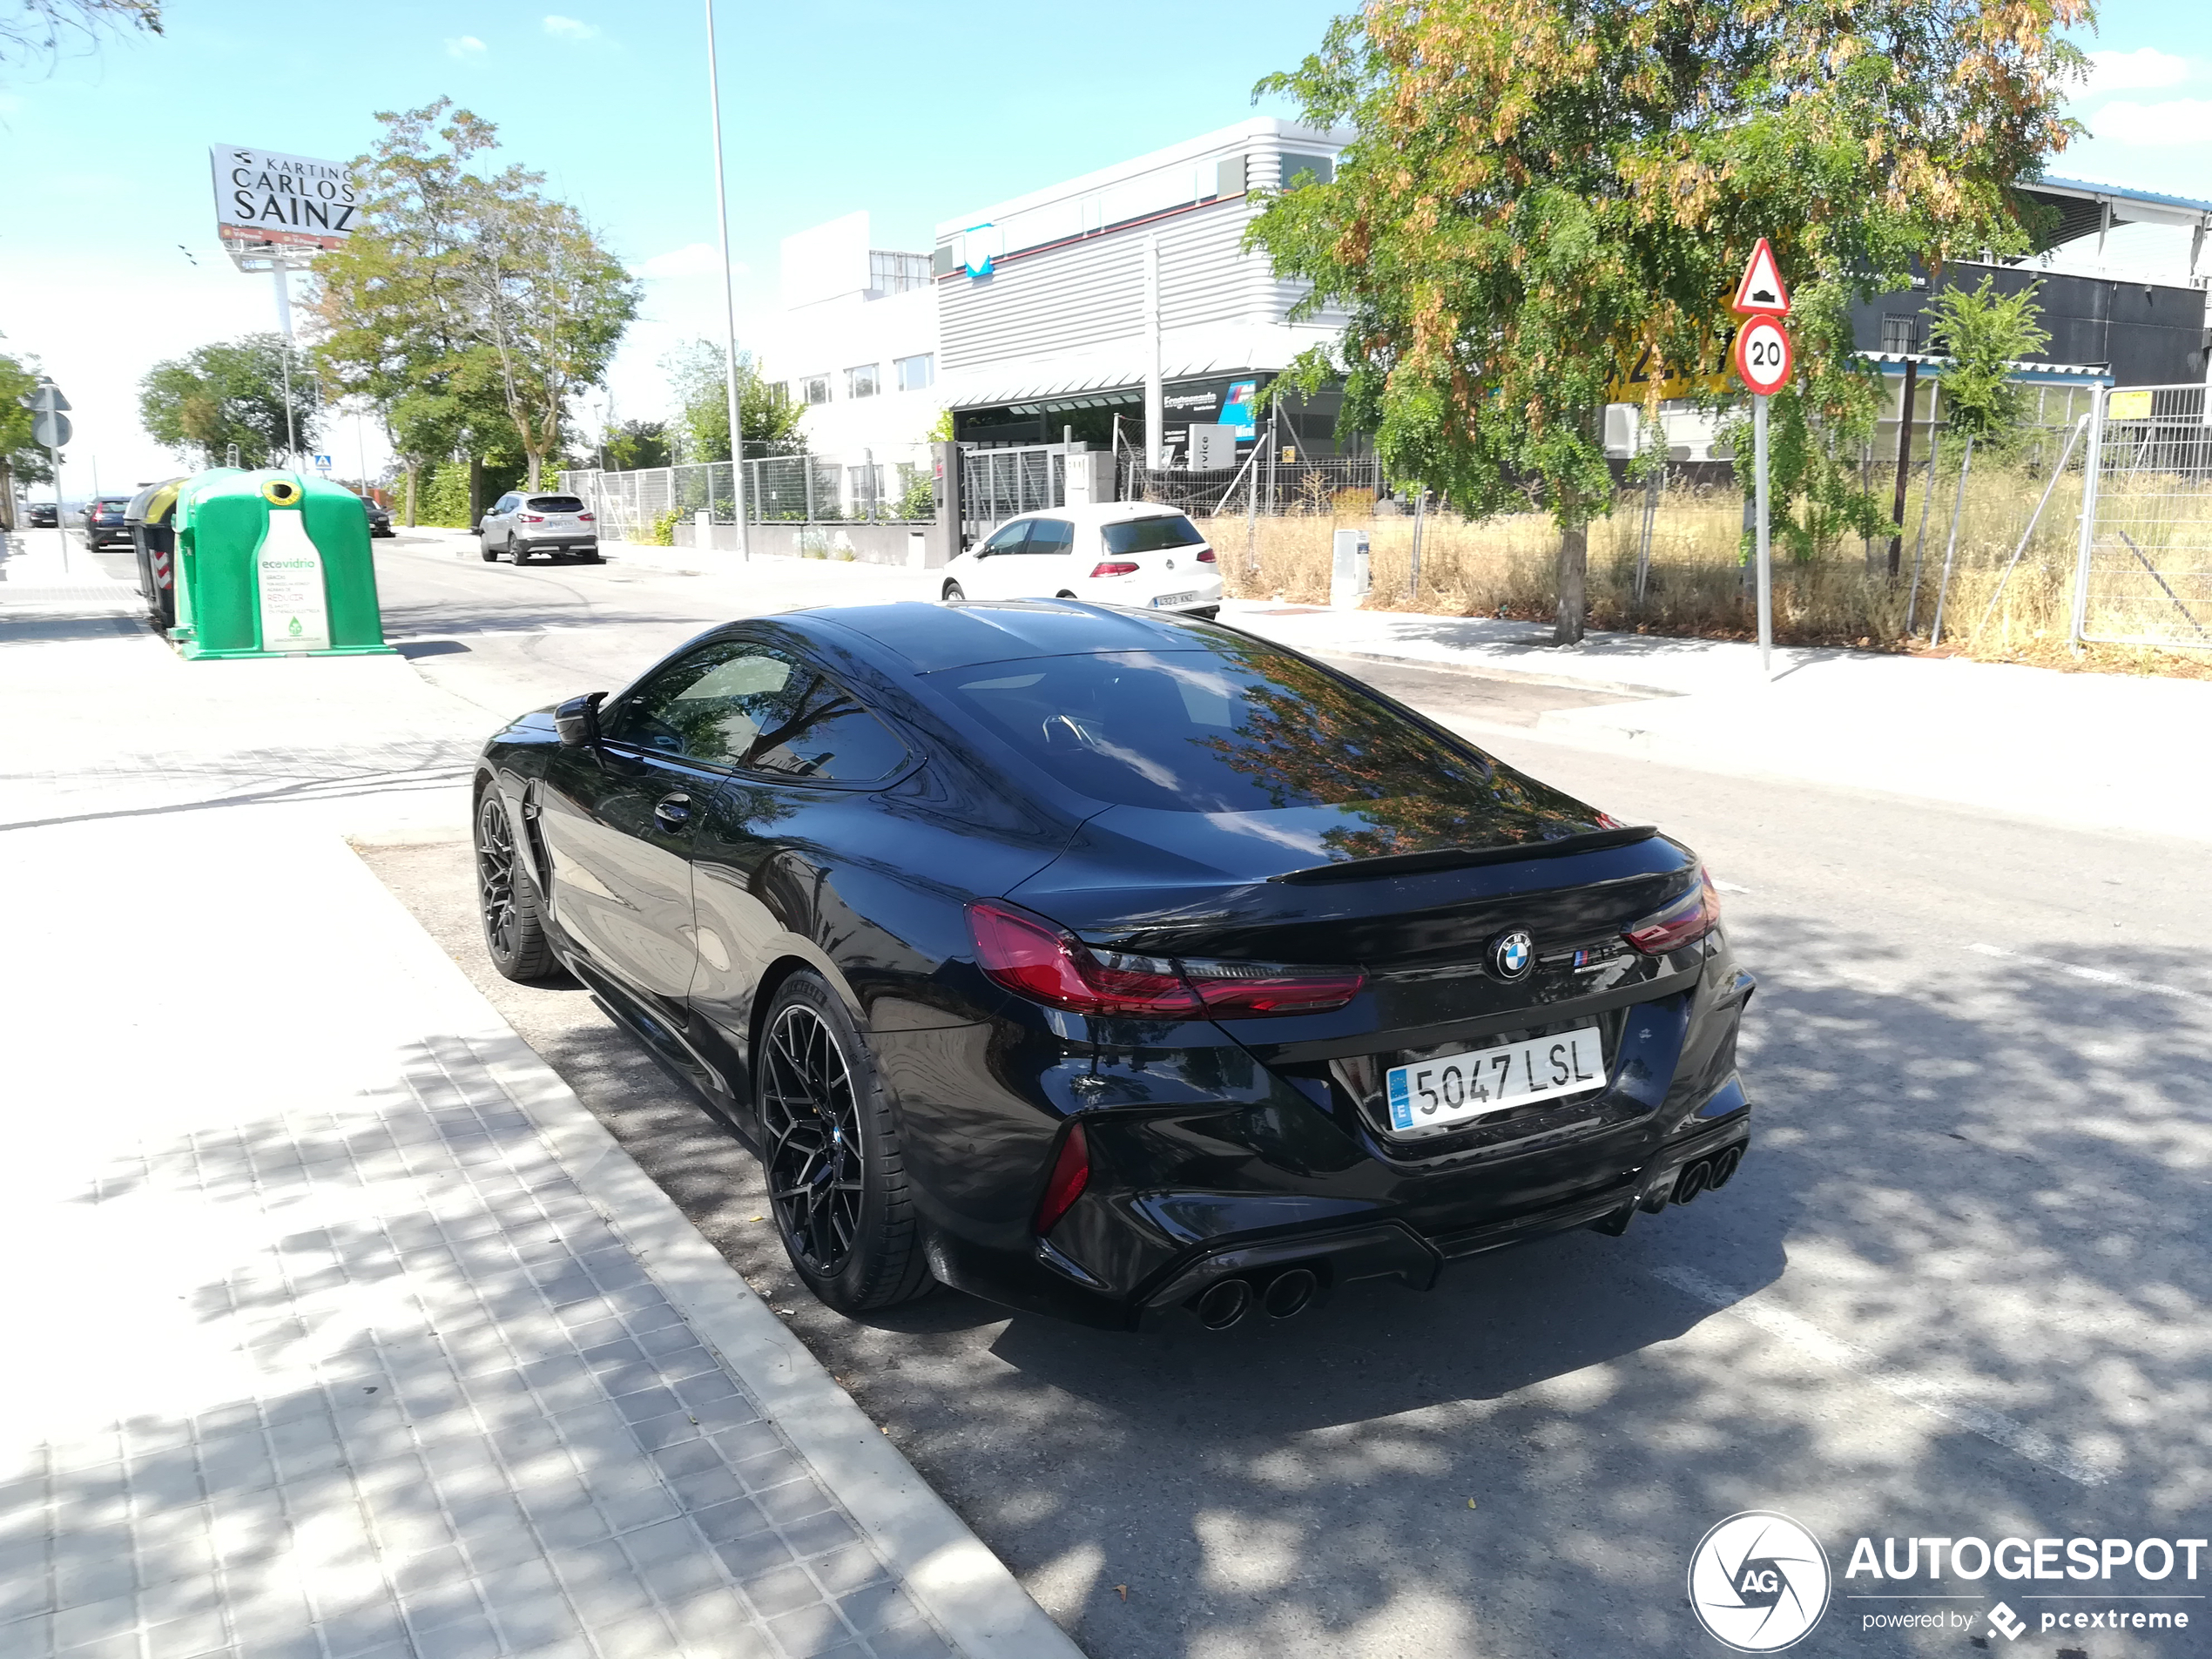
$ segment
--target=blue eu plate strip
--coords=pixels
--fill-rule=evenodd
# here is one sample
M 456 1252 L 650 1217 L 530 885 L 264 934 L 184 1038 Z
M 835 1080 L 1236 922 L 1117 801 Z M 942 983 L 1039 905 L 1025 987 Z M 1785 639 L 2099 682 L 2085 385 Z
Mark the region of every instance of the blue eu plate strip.
M 1399 1130 L 1413 1127 L 1413 1116 L 1407 1086 L 1406 1073 L 1402 1069 L 1394 1069 L 1388 1076 L 1389 1104 L 1393 1126 Z

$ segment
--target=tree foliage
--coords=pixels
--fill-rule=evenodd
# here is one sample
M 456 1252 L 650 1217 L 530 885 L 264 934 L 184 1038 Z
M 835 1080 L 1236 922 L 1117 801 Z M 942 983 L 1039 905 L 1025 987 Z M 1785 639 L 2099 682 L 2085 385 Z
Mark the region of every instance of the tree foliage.
M 572 208 L 542 195 L 543 175 L 513 165 L 489 177 L 471 165 L 497 144 L 495 125 L 442 98 L 416 110 L 379 112 L 383 134 L 352 169 L 362 198 L 359 228 L 347 244 L 318 259 L 317 354 L 341 386 L 374 402 L 415 485 L 424 465 L 457 454 L 524 459 L 534 488 L 546 459 L 560 453 L 568 399 L 599 379 L 637 304 L 637 287 Z
M 679 460 L 688 462 L 730 460 L 726 354 L 721 345 L 698 337 L 673 349 L 660 361 L 674 395 L 678 413 L 670 435 Z M 750 353 L 738 353 L 739 417 L 749 456 L 800 453 L 805 448 L 799 425 L 804 411 L 780 385 L 765 381 Z
M 2057 30 L 2090 20 L 2088 0 L 1888 0 L 1878 6 L 1812 5 L 1786 0 L 1379 0 L 1331 25 L 1320 51 L 1256 90 L 1290 96 L 1310 124 L 1356 129 L 1329 183 L 1308 182 L 1274 195 L 1249 233 L 1281 273 L 1312 283 L 1305 314 L 1333 306 L 1349 314 L 1336 353 L 1310 353 L 1299 366 L 1304 384 L 1343 372 L 1347 419 L 1373 432 L 1389 469 L 1442 489 L 1463 509 L 1485 514 L 1534 498 L 1561 527 L 1561 637 L 1580 637 L 1582 526 L 1608 509 L 1613 489 L 1600 430 L 1609 381 L 1643 353 L 1669 364 L 1713 362 L 1730 327 L 1727 298 L 1757 237 L 1766 234 L 1804 303 L 1798 381 L 1770 408 L 1778 442 L 1834 448 L 1839 424 L 1862 418 L 1872 398 L 1844 366 L 1848 299 L 1902 285 L 1914 265 L 2025 246 L 2013 186 L 2070 136 L 2060 106 L 2082 61 Z
M 35 366 L 0 354 L 0 503 L 10 499 L 10 486 L 51 481 L 53 475 L 49 453 L 35 442 L 33 413 L 22 402 L 37 390 L 38 377 Z
M 1976 439 L 1985 448 L 2000 445 L 2022 428 L 2028 389 L 2013 377 L 2012 364 L 2040 353 L 2051 338 L 2040 323 L 2039 282 L 2008 296 L 1996 292 L 1993 279 L 1985 276 L 1976 290 L 1946 287 L 1927 308 L 1934 314 L 1930 332 L 1932 349 L 1952 360 L 1942 378 L 1943 406 L 1951 429 Z
M 283 337 L 274 333 L 262 333 L 201 347 L 182 357 L 157 363 L 140 381 L 140 421 L 155 441 L 205 468 L 223 464 L 229 447 L 236 444 L 242 466 L 256 468 L 279 464 L 295 435 L 300 448 L 311 450 L 320 432 L 322 413 L 308 375 L 295 372 L 291 378 L 292 432 L 287 430 Z
M 164 31 L 160 0 L 0 0 L 0 68 L 27 67 L 60 56 L 72 36 L 89 45 L 105 32 L 138 30 L 159 36 Z
M 606 435 L 602 445 L 606 466 L 610 470 L 632 470 L 671 466 L 674 461 L 668 432 L 664 421 L 634 419 L 624 421 Z M 590 464 L 597 465 L 596 455 Z

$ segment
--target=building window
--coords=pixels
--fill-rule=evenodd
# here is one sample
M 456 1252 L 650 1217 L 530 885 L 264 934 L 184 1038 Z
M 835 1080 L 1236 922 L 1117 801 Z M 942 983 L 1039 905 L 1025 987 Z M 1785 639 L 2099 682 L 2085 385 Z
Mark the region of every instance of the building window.
M 1280 157 L 1282 186 L 1290 189 L 1300 173 L 1312 173 L 1310 183 L 1326 184 L 1333 180 L 1333 158 L 1324 155 L 1285 153 Z
M 1918 315 L 1914 314 L 1888 314 L 1882 318 L 1881 348 L 1884 353 L 1912 354 L 1918 350 Z
M 898 293 L 921 288 L 928 285 L 932 273 L 931 255 L 880 250 L 870 250 L 870 288 L 886 293 Z
M 894 368 L 897 389 L 903 392 L 926 389 L 934 384 L 934 354 L 924 354 L 894 360 Z
M 774 401 L 779 404 L 787 404 L 791 398 L 791 387 L 789 381 L 778 381 L 770 384 L 769 389 Z
M 826 404 L 830 401 L 830 380 L 826 374 L 803 378 L 799 382 L 803 402 L 808 406 Z
M 880 390 L 879 364 L 869 364 L 849 368 L 846 371 L 848 397 L 853 399 L 873 397 Z

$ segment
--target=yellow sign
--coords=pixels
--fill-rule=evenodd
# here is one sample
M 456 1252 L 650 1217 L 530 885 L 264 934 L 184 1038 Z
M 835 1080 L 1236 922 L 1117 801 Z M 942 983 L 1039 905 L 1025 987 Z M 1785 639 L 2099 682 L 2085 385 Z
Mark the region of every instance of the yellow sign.
M 2149 419 L 2152 415 L 2152 393 L 2147 390 L 2115 391 L 2110 394 L 2107 406 L 2107 418 L 2113 421 L 2131 421 Z
M 1703 394 L 1726 394 L 1730 389 L 1730 376 L 1725 368 L 1697 374 L 1685 374 L 1675 366 L 1659 367 L 1657 395 L 1662 401 L 1688 398 Z M 1607 400 L 1611 402 L 1643 403 L 1650 392 L 1655 366 L 1653 354 L 1648 347 L 1628 372 L 1608 383 Z M 1730 328 L 1721 341 L 1720 361 L 1725 365 L 1736 330 Z

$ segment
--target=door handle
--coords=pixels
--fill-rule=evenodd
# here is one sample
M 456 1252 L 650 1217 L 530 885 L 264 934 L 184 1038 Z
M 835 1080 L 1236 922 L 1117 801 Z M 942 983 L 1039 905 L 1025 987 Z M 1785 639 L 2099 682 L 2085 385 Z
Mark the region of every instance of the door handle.
M 688 826 L 691 814 L 690 800 L 687 794 L 678 792 L 664 796 L 653 809 L 654 817 L 664 827 L 671 830 L 679 830 Z

